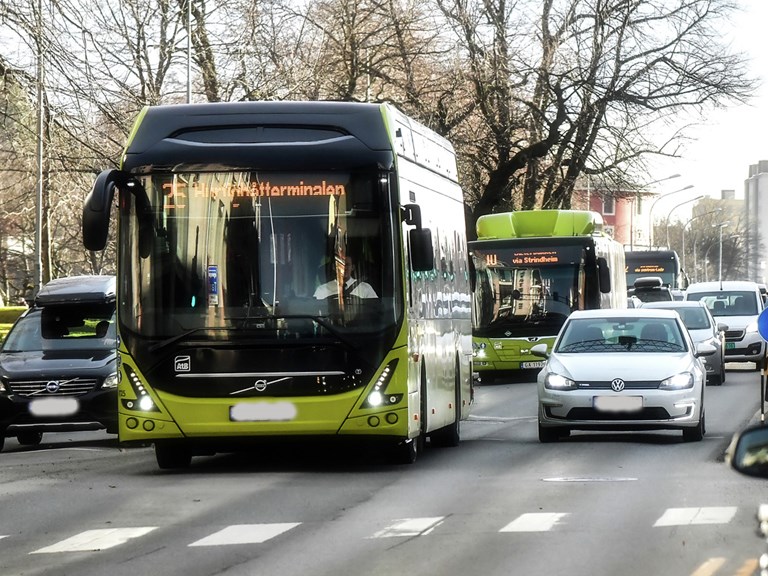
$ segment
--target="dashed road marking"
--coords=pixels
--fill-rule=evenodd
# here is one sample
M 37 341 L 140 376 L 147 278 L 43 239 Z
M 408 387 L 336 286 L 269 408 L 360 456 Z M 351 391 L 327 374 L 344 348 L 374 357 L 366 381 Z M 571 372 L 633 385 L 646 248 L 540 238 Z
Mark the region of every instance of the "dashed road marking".
M 428 517 L 401 519 L 374 534 L 371 538 L 406 537 L 411 537 L 425 535 L 430 533 L 444 521 L 444 516 L 438 517 Z
M 708 524 L 725 524 L 731 521 L 736 513 L 737 507 L 692 507 L 690 508 L 670 508 L 654 523 L 654 527 Z
M 500 532 L 542 532 L 551 530 L 562 519 L 568 515 L 567 513 L 524 513 L 500 530 Z
M 262 543 L 294 528 L 302 523 L 271 523 L 269 524 L 250 524 L 232 525 L 188 545 L 189 547 L 202 546 L 209 546 Z
M 157 527 L 138 527 L 134 528 L 117 528 L 89 530 L 49 546 L 34 551 L 29 554 L 70 552 L 91 551 L 99 551 L 123 544 L 133 538 L 137 538 L 150 532 Z

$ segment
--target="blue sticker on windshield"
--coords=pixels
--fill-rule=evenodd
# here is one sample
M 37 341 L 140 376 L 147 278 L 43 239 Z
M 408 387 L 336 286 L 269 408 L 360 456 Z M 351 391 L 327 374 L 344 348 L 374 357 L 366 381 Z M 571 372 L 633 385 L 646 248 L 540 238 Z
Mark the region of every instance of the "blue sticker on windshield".
M 218 265 L 208 265 L 208 302 L 209 306 L 217 306 L 219 302 L 218 295 Z

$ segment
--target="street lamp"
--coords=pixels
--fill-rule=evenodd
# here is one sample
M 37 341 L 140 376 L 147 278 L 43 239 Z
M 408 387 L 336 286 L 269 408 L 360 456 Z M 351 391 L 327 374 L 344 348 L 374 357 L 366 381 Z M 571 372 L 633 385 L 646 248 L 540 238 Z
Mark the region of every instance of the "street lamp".
M 686 270 L 686 265 L 685 260 L 686 260 L 685 237 L 685 232 L 688 225 L 691 224 L 694 220 L 713 213 L 721 212 L 723 208 L 719 208 L 691 217 L 684 225 L 682 229 L 682 266 L 683 270 Z M 694 267 L 695 265 L 695 236 L 694 239 Z
M 668 248 L 670 246 L 669 233 L 669 227 L 670 217 L 672 213 L 679 207 L 688 203 L 697 201 L 705 197 L 704 195 L 700 195 L 695 198 L 684 201 L 674 206 L 670 211 L 667 217 L 666 226 L 666 243 Z
M 658 201 L 664 198 L 683 191 L 688 190 L 694 187 L 693 185 L 690 185 L 674 191 L 663 194 L 656 198 L 652 204 L 649 210 L 649 249 L 653 249 L 653 223 L 652 216 L 653 210 Z
M 634 220 L 635 212 L 638 208 L 638 195 L 636 191 L 631 203 L 630 226 L 630 250 L 634 250 Z M 673 174 L 669 176 L 643 184 L 642 188 L 647 188 L 652 185 L 669 180 L 680 177 L 680 174 Z
M 722 223 L 713 225 L 713 227 L 719 227 L 719 262 L 718 277 L 718 281 L 722 283 L 722 233 L 723 229 L 729 225 L 729 222 Z

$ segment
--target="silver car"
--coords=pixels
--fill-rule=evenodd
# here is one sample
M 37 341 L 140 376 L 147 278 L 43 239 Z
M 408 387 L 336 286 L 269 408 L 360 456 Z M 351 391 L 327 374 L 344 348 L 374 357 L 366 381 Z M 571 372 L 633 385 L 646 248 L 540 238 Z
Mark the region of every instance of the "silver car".
M 573 312 L 562 326 L 550 353 L 546 344 L 535 345 L 531 352 L 548 359 L 537 377 L 539 438 L 541 442 L 551 442 L 568 435 L 571 430 L 629 430 L 682 429 L 683 441 L 700 441 L 705 432 L 704 395 L 706 375 L 701 357 L 715 354 L 715 348 L 708 344 L 694 344 L 679 315 L 671 310 L 638 308 L 633 310 L 593 310 Z
M 657 302 L 643 304 L 643 308 L 663 308 L 677 311 L 689 332 L 694 343 L 705 343 L 713 345 L 717 351 L 712 355 L 702 358 L 707 372 L 707 384 L 722 385 L 725 381 L 725 333 L 728 329 L 728 324 L 716 321 L 703 301 L 694 300 L 692 301 Z

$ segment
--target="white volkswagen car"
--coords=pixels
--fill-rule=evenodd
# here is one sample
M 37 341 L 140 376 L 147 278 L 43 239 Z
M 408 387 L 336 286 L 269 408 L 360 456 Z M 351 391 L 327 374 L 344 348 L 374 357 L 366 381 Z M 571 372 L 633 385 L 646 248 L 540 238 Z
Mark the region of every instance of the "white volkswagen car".
M 538 417 L 540 442 L 552 442 L 569 435 L 571 430 L 642 430 L 681 429 L 684 441 L 700 441 L 705 433 L 704 396 L 706 373 L 701 357 L 714 354 L 717 349 L 706 343 L 694 344 L 679 315 L 671 310 L 641 309 L 575 311 L 571 314 L 561 329 L 551 351 L 543 344 L 533 346 L 532 353 L 548 359 L 538 376 Z

